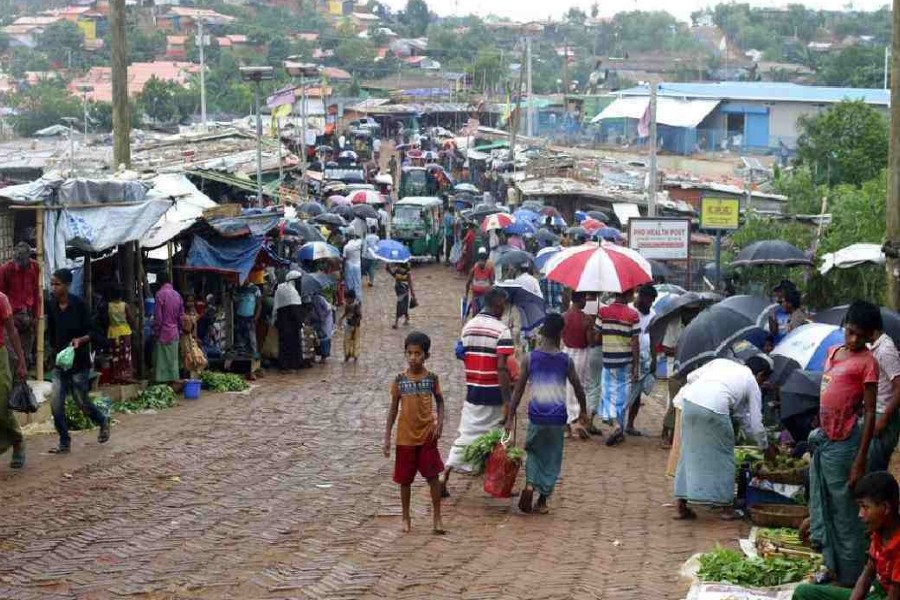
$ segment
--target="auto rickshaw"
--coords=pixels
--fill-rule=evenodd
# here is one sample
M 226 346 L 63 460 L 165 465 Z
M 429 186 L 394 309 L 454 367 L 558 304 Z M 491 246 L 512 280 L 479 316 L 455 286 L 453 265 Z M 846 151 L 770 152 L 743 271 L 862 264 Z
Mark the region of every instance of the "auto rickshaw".
M 418 167 L 408 166 L 402 168 L 399 190 L 399 199 L 412 196 L 425 196 L 428 192 L 428 181 L 427 172 L 424 167 Z
M 405 197 L 393 205 L 393 211 L 391 232 L 393 238 L 404 243 L 410 250 L 413 261 L 439 261 L 443 242 L 441 228 L 443 213 L 443 202 L 440 198 L 424 196 Z
M 372 134 L 369 130 L 363 129 L 355 129 L 350 131 L 350 135 L 353 149 L 357 154 L 361 163 L 369 160 L 373 157 L 373 139 Z

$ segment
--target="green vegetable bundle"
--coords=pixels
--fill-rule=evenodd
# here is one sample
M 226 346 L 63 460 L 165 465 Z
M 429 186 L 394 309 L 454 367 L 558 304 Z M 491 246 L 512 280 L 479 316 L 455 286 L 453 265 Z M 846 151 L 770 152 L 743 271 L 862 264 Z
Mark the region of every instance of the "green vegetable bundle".
M 169 408 L 175 405 L 177 401 L 177 397 L 174 391 L 167 385 L 154 385 L 148 387 L 144 390 L 135 398 L 128 400 L 113 403 L 112 408 L 113 412 L 126 413 L 131 413 L 149 410 L 161 410 Z
M 502 430 L 497 429 L 482 435 L 477 438 L 464 449 L 464 458 L 465 462 L 471 465 L 475 474 L 479 474 L 483 472 L 486 460 L 492 452 L 496 444 L 501 441 L 503 434 Z
M 246 390 L 250 387 L 243 378 L 239 375 L 228 373 L 222 373 L 210 371 L 206 371 L 201 374 L 201 381 L 204 388 L 214 392 L 238 392 Z
M 89 417 L 80 410 L 74 400 L 67 398 L 65 405 L 65 416 L 67 423 L 69 429 L 74 431 L 87 430 L 96 427 Z
M 702 581 L 717 582 L 753 587 L 771 587 L 801 581 L 818 568 L 819 560 L 777 556 L 762 558 L 749 558 L 734 550 L 718 548 L 701 556 L 698 576 Z
M 759 528 L 757 535 L 757 539 L 771 542 L 773 545 L 784 548 L 790 548 L 807 549 L 800 537 L 798 530 L 789 528 Z

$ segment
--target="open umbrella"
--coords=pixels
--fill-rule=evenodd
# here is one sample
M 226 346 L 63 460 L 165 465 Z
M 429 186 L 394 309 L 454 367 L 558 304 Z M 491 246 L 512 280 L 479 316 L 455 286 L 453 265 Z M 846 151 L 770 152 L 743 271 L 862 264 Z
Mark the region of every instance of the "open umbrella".
M 574 211 L 574 219 L 575 223 L 580 224 L 589 217 L 586 212 L 578 210 Z
M 597 244 L 589 243 L 563 250 L 551 259 L 545 269 L 548 278 L 558 282 L 576 291 L 615 292 L 620 293 L 637 287 L 652 280 L 650 265 L 640 254 L 631 249 L 608 244 Z
M 668 293 L 659 297 L 653 306 L 654 315 L 647 328 L 652 344 L 660 343 L 665 335 L 666 330 L 673 320 L 680 319 L 686 311 L 701 309 L 718 301 L 715 295 L 692 292 L 681 294 Z
M 319 153 L 329 153 L 333 152 L 333 148 L 331 146 L 327 145 L 321 145 L 316 147 L 316 152 Z
M 531 223 L 535 223 L 539 219 L 540 215 L 537 213 L 528 209 L 522 208 L 516 210 L 513 214 L 517 221 L 522 221 Z
M 883 330 L 894 342 L 900 348 L 900 314 L 887 308 L 881 307 L 881 313 L 883 324 Z M 843 305 L 818 312 L 812 317 L 815 322 L 820 323 L 826 323 L 834 325 L 841 325 L 848 309 L 850 305 Z
M 521 323 L 521 330 L 525 332 L 530 332 L 540 325 L 543 321 L 546 315 L 546 304 L 543 297 L 536 295 L 529 291 L 524 289 L 521 285 L 513 281 L 509 280 L 496 283 L 497 287 L 502 288 L 507 294 L 509 304 L 516 307 L 519 311 Z
M 330 213 L 337 215 L 345 219 L 345 220 L 349 220 L 353 218 L 353 211 L 351 206 L 345 205 L 339 205 L 335 206 L 332 206 L 329 210 Z
M 355 205 L 364 204 L 381 204 L 385 202 L 383 196 L 375 190 L 361 189 L 353 192 L 348 195 L 351 204 Z
M 581 222 L 580 225 L 585 231 L 591 234 L 607 226 L 605 224 L 595 219 L 588 217 Z
M 532 200 L 522 202 L 521 208 L 524 208 L 540 214 L 540 212 L 544 207 L 540 202 Z
M 783 421 L 793 416 L 819 410 L 819 397 L 823 372 L 798 369 L 790 373 L 779 388 L 780 404 L 780 417 Z
M 313 273 L 304 273 L 301 279 L 300 290 L 301 296 L 312 296 L 320 293 L 324 290 L 331 288 L 335 285 L 335 281 L 333 277 L 323 273 L 315 272 Z
M 497 213 L 487 216 L 482 220 L 481 227 L 481 232 L 486 232 L 492 230 L 501 230 L 516 222 L 514 216 L 504 213 Z
M 300 247 L 297 254 L 297 259 L 301 261 L 310 261 L 323 259 L 340 258 L 341 254 L 339 250 L 333 246 L 324 242 L 309 242 Z
M 600 239 L 614 242 L 624 240 L 622 232 L 615 228 L 611 227 L 605 227 L 598 229 L 592 234 L 595 239 Z
M 324 240 L 318 228 L 307 223 L 299 222 L 288 222 L 285 227 L 285 234 L 292 235 L 302 238 L 305 242 L 320 241 L 324 241 Z
M 782 383 L 791 372 L 799 369 L 813 371 L 824 372 L 828 348 L 844 343 L 844 333 L 840 326 L 821 323 L 809 323 L 800 326 L 788 333 L 775 347 L 770 354 L 775 363 L 771 380 L 777 384 Z
M 503 229 L 504 232 L 510 235 L 525 236 L 535 235 L 536 229 L 531 223 L 525 221 L 516 221 Z
M 352 207 L 353 214 L 356 218 L 365 219 L 378 219 L 378 213 L 373 206 L 366 204 L 357 204 Z
M 591 210 L 593 211 L 588 211 L 587 216 L 593 219 L 595 219 L 605 224 L 609 223 L 610 219 L 608 215 L 601 211 L 595 210 Z
M 495 266 L 503 267 L 510 266 L 518 267 L 523 265 L 533 268 L 535 264 L 533 255 L 526 251 L 513 249 L 503 253 L 494 262 Z
M 313 217 L 321 214 L 325 212 L 324 207 L 320 204 L 316 202 L 307 202 L 300 204 L 297 208 L 297 213 L 309 217 Z
M 349 206 L 351 201 L 345 196 L 337 194 L 333 194 L 327 198 L 326 202 L 329 207 L 338 206 Z
M 351 160 L 354 161 L 358 160 L 358 154 L 354 151 L 350 150 L 347 150 L 340 152 L 339 157 L 341 159 Z
M 540 244 L 549 245 L 554 245 L 559 243 L 560 239 L 557 235 L 547 229 L 540 228 L 536 233 L 534 237 L 536 241 Z
M 544 268 L 551 258 L 564 249 L 560 246 L 550 246 L 540 250 L 535 257 L 534 261 L 536 268 L 543 272 Z
M 326 225 L 341 227 L 347 224 L 344 218 L 332 212 L 330 213 L 325 213 L 317 216 L 312 219 L 313 222 Z
M 811 266 L 812 262 L 803 251 L 787 242 L 780 240 L 763 240 L 751 244 L 742 250 L 732 262 L 731 266 L 738 267 L 771 265 L 778 266 L 796 266 L 800 265 Z
M 504 211 L 502 207 L 496 205 L 484 204 L 477 204 L 468 215 L 469 219 L 476 222 L 481 223 L 485 217 L 495 214 L 504 213 Z
M 665 283 L 659 283 L 654 286 L 659 294 L 683 294 L 688 291 L 684 288 L 675 284 Z M 717 300 L 721 300 L 720 296 Z
M 380 240 L 376 245 L 374 253 L 377 259 L 388 263 L 403 263 L 408 262 L 411 258 L 411 253 L 405 245 L 395 240 Z
M 726 299 L 702 311 L 685 329 L 679 340 L 676 352 L 675 373 L 680 376 L 700 366 L 711 359 L 723 356 L 732 344 L 740 340 L 746 340 L 761 349 L 766 339 L 769 312 L 773 305 L 768 298 L 744 295 L 738 295 Z
M 665 264 L 655 260 L 647 259 L 651 266 L 653 278 L 656 279 L 667 279 L 674 276 L 674 272 Z
M 541 215 L 538 220 L 537 224 L 540 226 L 554 227 L 560 229 L 566 228 L 567 224 L 565 220 L 562 216 L 558 215 Z
M 587 231 L 583 227 L 579 226 L 575 226 L 573 227 L 569 227 L 566 231 L 566 235 L 570 238 L 574 238 L 578 237 L 587 238 Z
M 561 216 L 560 212 L 556 207 L 550 206 L 544 206 L 538 211 L 540 215 L 549 216 Z

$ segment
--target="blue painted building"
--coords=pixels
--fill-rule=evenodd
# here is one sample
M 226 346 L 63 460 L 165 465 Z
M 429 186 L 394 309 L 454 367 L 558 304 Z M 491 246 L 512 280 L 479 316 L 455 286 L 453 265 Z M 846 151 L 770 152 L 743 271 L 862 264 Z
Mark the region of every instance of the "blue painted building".
M 884 111 L 887 116 L 890 98 L 888 90 L 807 86 L 789 83 L 757 82 L 721 82 L 717 83 L 660 83 L 658 89 L 657 125 L 663 150 L 681 154 L 727 150 L 752 153 L 776 153 L 795 148 L 799 131 L 797 123 L 800 116 L 813 115 L 842 100 L 861 100 Z M 615 100 L 592 120 L 600 127 L 601 137 L 607 141 L 639 142 L 646 134 L 646 112 L 649 99 L 649 85 L 619 91 Z

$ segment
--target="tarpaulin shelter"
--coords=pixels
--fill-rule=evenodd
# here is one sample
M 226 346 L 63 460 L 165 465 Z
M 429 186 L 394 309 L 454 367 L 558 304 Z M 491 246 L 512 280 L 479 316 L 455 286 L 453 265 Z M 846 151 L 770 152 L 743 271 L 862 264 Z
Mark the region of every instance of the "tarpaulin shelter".
M 141 241 L 141 247 L 146 248 L 156 248 L 165 244 L 190 227 L 202 216 L 204 211 L 218 205 L 207 196 L 199 190 L 182 174 L 160 174 L 152 180 L 152 190 L 154 194 L 170 198 L 174 202 L 164 215 L 150 229 Z

